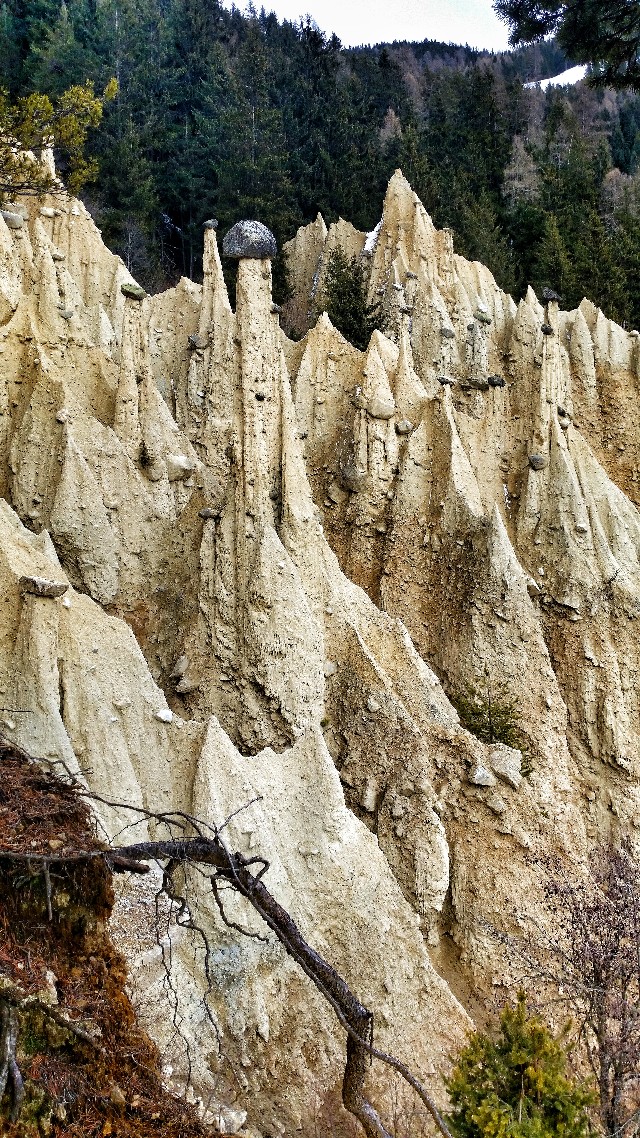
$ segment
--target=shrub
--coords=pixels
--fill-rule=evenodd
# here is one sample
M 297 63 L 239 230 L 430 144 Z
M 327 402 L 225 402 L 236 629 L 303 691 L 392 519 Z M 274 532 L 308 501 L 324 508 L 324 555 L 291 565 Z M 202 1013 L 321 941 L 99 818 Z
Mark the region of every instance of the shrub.
M 515 1007 L 505 1005 L 500 1018 L 500 1032 L 494 1041 L 485 1034 L 475 1033 L 462 1052 L 447 1086 L 453 1108 L 447 1120 L 454 1134 L 460 1138 L 584 1138 L 595 1133 L 588 1112 L 596 1098 L 590 1088 L 576 1085 L 567 1073 L 566 1035 L 555 1038 L 541 1020 L 527 1014 L 525 994 L 519 993 Z
M 525 741 L 520 728 L 521 711 L 517 702 L 512 698 L 506 685 L 501 683 L 493 684 L 488 682 L 483 692 L 473 686 L 468 686 L 460 692 L 450 695 L 451 701 L 459 715 L 463 726 L 480 740 L 488 744 L 501 743 L 521 750 L 525 749 Z

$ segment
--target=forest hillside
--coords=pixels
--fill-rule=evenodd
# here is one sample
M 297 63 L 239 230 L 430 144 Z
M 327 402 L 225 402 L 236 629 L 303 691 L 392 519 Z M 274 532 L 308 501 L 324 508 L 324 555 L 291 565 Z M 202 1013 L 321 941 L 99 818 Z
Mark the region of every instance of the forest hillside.
M 152 292 L 186 275 L 201 280 L 201 224 L 215 216 L 224 230 L 241 217 L 258 217 L 274 231 L 280 245 L 320 211 L 328 225 L 342 215 L 365 232 L 374 228 L 389 177 L 400 166 L 437 225 L 453 228 L 456 252 L 487 264 L 503 289 L 522 297 L 528 285 L 556 287 L 570 308 L 587 295 L 611 317 L 628 326 L 640 325 L 640 229 L 639 225 L 640 100 L 637 95 L 590 89 L 584 84 L 542 92 L 523 85 L 561 72 L 570 63 L 552 41 L 497 55 L 438 42 L 398 43 L 346 50 L 307 20 L 295 25 L 249 6 L 246 12 L 188 0 L 68 0 L 6 0 L 0 11 L 0 83 L 15 97 L 36 90 L 55 96 L 73 84 L 93 81 L 100 90 L 115 75 L 120 89 L 90 145 L 101 166 L 99 176 L 83 195 L 109 246 Z M 281 301 L 287 286 L 281 258 L 274 263 L 276 293 Z

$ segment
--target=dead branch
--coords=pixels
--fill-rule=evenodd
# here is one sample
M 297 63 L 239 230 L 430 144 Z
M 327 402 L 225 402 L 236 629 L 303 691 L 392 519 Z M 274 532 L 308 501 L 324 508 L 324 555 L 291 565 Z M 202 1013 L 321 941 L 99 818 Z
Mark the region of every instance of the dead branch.
M 0 1054 L 3 1053 L 2 1015 L 5 1009 L 14 1013 L 31 1009 L 35 1009 L 64 1029 L 74 1035 L 83 1042 L 88 1044 L 97 1050 L 102 1051 L 103 1049 L 97 1038 L 79 1024 L 67 1017 L 60 1009 L 33 995 L 25 995 L 23 990 L 17 985 L 10 984 L 0 989 L 0 1009 L 4 1009 L 0 1016 Z M 3 1092 L 2 1088 L 3 1066 L 0 1066 L 0 1100 Z
M 40 864 L 44 874 L 52 864 L 75 864 L 100 858 L 113 870 L 147 873 L 149 861 L 169 863 L 165 870 L 165 891 L 172 901 L 179 901 L 171 879 L 167 893 L 166 877 L 175 867 L 189 865 L 211 867 L 214 871 L 211 881 L 214 896 L 221 907 L 218 885 L 221 881 L 245 898 L 276 936 L 287 952 L 306 974 L 333 1009 L 341 1025 L 347 1033 L 346 1063 L 343 1082 L 343 1101 L 345 1108 L 359 1120 L 369 1138 L 390 1138 L 389 1133 L 363 1092 L 367 1068 L 374 1058 L 395 1069 L 419 1096 L 444 1138 L 451 1138 L 451 1133 L 426 1089 L 403 1062 L 373 1047 L 373 1014 L 358 1000 L 339 973 L 308 944 L 290 915 L 274 898 L 262 880 L 269 864 L 262 858 L 246 858 L 239 852 L 230 852 L 216 830 L 211 838 L 203 835 L 201 822 L 196 836 L 160 841 L 150 841 L 102 850 L 75 850 L 69 853 L 25 854 L 0 849 L 0 862 L 28 862 L 32 865 Z M 251 868 L 260 867 L 255 874 Z
M 8 1085 L 10 1086 L 12 1099 L 9 1118 L 10 1122 L 16 1122 L 19 1116 L 24 1092 L 23 1080 L 16 1059 L 16 1047 L 18 1035 L 18 1017 L 16 1009 L 3 999 L 0 1003 L 0 1101 Z

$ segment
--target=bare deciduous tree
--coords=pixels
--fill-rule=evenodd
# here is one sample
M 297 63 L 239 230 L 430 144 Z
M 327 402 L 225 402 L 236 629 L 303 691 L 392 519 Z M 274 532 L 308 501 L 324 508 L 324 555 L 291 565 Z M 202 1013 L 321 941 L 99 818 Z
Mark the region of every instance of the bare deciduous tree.
M 546 873 L 545 892 L 548 918 L 543 926 L 526 921 L 522 938 L 503 937 L 505 945 L 524 962 L 523 979 L 542 1005 L 563 1007 L 569 1013 L 575 1026 L 581 1053 L 593 1072 L 597 1084 L 602 1126 L 608 1138 L 620 1138 L 640 1132 L 640 867 L 628 849 L 608 845 L 593 850 L 590 875 L 578 880 L 569 877 L 560 862 L 548 861 L 540 867 Z

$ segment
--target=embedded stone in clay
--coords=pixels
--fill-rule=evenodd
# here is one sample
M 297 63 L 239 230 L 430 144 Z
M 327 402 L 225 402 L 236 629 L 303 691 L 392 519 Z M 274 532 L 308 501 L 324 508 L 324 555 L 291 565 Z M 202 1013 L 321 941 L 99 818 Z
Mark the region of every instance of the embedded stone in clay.
M 178 481 L 189 477 L 193 472 L 195 468 L 195 463 L 188 457 L 181 455 L 174 455 L 170 454 L 166 456 L 166 464 L 167 474 L 169 481 Z
M 35 576 L 22 576 L 19 581 L 19 585 L 20 591 L 24 594 L 31 594 L 39 597 L 56 598 L 63 595 L 67 590 L 69 586 L 67 582 L 62 582 Z
M 535 471 L 539 471 L 545 468 L 548 464 L 548 458 L 539 454 L 530 454 L 528 459 L 530 467 Z
M 271 231 L 262 223 L 252 220 L 243 220 L 236 223 L 225 236 L 223 242 L 223 252 L 226 256 L 238 259 L 260 259 L 271 258 L 277 255 L 277 246 L 275 238 Z
M 8 227 L 12 229 L 21 229 L 24 223 L 24 217 L 20 214 L 7 211 L 0 211 L 0 214 Z
M 120 287 L 121 289 L 121 293 L 127 298 L 139 301 L 144 300 L 147 294 L 143 288 L 137 284 L 132 282 L 123 282 Z

